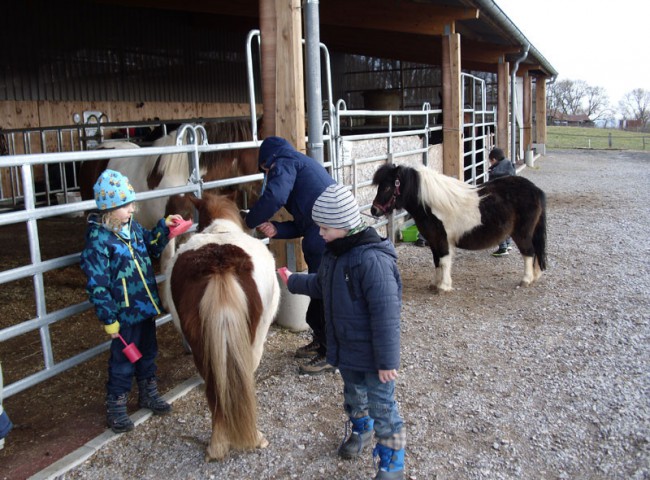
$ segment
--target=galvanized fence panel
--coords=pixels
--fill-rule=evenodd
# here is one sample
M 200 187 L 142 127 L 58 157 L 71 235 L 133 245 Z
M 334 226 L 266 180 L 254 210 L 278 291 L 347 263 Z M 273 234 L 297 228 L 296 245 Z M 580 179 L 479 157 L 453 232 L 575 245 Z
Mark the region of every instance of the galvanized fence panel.
M 180 129 L 182 137 L 191 130 L 193 139 L 191 144 L 166 147 L 146 147 L 138 149 L 99 150 L 91 151 L 27 154 L 3 157 L 4 165 L 20 172 L 20 179 L 24 189 L 24 208 L 0 214 L 0 227 L 22 223 L 26 225 L 30 258 L 30 263 L 0 272 L 0 285 L 23 279 L 32 278 L 36 315 L 31 319 L 0 329 L 0 343 L 37 330 L 40 338 L 43 369 L 4 386 L 4 396 L 9 397 L 84 362 L 108 349 L 111 341 L 102 343 L 69 358 L 56 359 L 52 347 L 51 326 L 93 308 L 89 301 L 70 305 L 54 311 L 47 310 L 44 273 L 71 266 L 79 262 L 80 252 L 58 258 L 43 260 L 41 254 L 41 242 L 45 240 L 39 236 L 37 221 L 62 215 L 78 214 L 95 207 L 93 200 L 61 205 L 51 205 L 37 206 L 35 197 L 33 170 L 35 166 L 64 164 L 68 162 L 95 161 L 111 158 L 136 157 L 177 153 L 189 154 L 187 185 L 136 193 L 136 201 L 146 200 L 184 193 L 193 193 L 200 196 L 203 190 L 262 180 L 262 174 L 258 174 L 203 183 L 199 175 L 199 156 L 205 152 L 252 148 L 258 148 L 260 141 L 253 141 L 210 145 L 206 142 L 200 143 L 201 135 L 195 126 L 188 125 Z M 157 319 L 157 326 L 166 323 L 172 318 L 168 313 Z M 156 280 L 163 281 L 165 275 L 159 275 Z

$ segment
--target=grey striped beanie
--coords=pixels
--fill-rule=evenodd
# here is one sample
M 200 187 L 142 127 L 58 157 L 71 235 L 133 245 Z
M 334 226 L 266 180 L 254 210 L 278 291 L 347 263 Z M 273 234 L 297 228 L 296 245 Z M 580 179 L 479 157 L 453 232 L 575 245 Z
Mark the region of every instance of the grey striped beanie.
M 338 184 L 333 184 L 328 187 L 318 198 L 315 202 L 312 211 L 312 217 L 315 223 L 332 228 L 351 230 L 357 227 L 361 224 L 361 218 L 358 205 L 356 200 L 348 187 Z

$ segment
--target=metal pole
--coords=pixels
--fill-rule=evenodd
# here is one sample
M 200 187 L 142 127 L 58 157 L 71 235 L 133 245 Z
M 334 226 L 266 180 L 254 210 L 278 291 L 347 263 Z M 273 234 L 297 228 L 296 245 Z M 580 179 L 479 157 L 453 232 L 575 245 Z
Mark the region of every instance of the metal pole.
M 305 0 L 304 6 L 305 42 L 306 85 L 308 118 L 308 132 L 307 151 L 308 155 L 320 163 L 324 163 L 324 148 L 322 128 L 322 101 L 320 55 L 320 44 L 318 0 Z
M 520 62 L 526 59 L 530 46 L 527 44 L 522 52 L 520 57 L 514 59 L 514 66 L 511 70 L 511 158 L 511 162 L 516 166 L 516 130 L 517 126 L 515 108 L 516 110 L 516 75 Z

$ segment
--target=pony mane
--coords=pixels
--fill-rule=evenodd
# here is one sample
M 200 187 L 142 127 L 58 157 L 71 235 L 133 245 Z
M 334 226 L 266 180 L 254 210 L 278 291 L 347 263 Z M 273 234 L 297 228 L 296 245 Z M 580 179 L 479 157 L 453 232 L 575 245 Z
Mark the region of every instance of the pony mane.
M 202 198 L 194 203 L 199 211 L 199 230 L 207 232 L 220 231 L 245 230 L 245 226 L 240 214 L 238 206 L 230 196 L 215 194 L 205 191 Z
M 455 243 L 461 234 L 481 224 L 481 214 L 479 208 L 480 199 L 477 188 L 459 180 L 433 171 L 425 166 L 419 166 L 415 168 L 420 180 L 419 201 L 424 206 L 428 206 L 431 210 L 443 223 L 450 239 Z
M 238 119 L 233 121 L 219 122 L 209 122 L 205 124 L 205 128 L 209 144 L 215 144 L 231 143 L 252 140 L 252 131 L 249 120 Z M 232 152 L 222 150 L 203 153 L 201 164 L 208 172 L 217 167 L 219 163 L 229 160 L 232 156 Z M 231 163 L 231 170 L 228 176 L 236 176 L 238 170 L 237 161 Z M 255 157 L 255 167 L 257 167 L 257 160 Z
M 152 172 L 155 169 L 160 178 L 171 177 L 189 177 L 189 168 L 188 161 L 189 155 L 186 153 L 175 153 L 149 157 L 145 163 L 146 171 Z M 177 131 L 174 130 L 167 135 L 154 141 L 152 146 L 156 147 L 175 146 Z
M 209 122 L 204 125 L 206 131 L 208 143 L 215 144 L 235 143 L 252 139 L 252 130 L 248 120 L 238 119 L 234 120 Z M 160 160 L 154 156 L 153 161 L 144 163 L 148 172 L 155 168 L 160 177 L 177 176 L 188 176 L 188 153 L 174 153 L 160 156 Z M 203 176 L 224 161 L 231 165 L 228 176 L 236 176 L 238 171 L 237 161 L 231 163 L 232 152 L 225 150 L 202 153 L 200 160 L 200 172 Z M 153 142 L 154 147 L 172 146 L 176 144 L 177 129 Z

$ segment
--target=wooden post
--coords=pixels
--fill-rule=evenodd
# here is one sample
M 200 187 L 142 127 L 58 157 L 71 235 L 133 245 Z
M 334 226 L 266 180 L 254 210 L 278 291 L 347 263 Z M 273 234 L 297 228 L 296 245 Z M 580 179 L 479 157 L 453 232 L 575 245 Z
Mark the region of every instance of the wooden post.
M 547 142 L 547 122 L 546 115 L 547 117 L 546 102 L 546 76 L 538 76 L 535 83 L 536 89 L 536 126 L 535 124 L 536 132 L 536 143 L 545 146 Z M 543 149 L 545 152 L 545 147 Z
M 526 70 L 523 76 L 523 141 L 524 157 L 526 151 L 530 150 L 532 145 L 532 78 Z
M 444 27 L 451 32 L 442 36 L 442 72 L 443 112 L 443 173 L 458 179 L 463 179 L 463 150 L 461 88 L 461 74 L 460 34 L 453 33 L 454 25 Z
M 303 69 L 301 7 L 300 0 L 260 0 L 260 15 L 262 58 L 262 70 L 263 118 L 262 135 L 266 137 L 274 135 L 285 138 L 298 150 L 305 154 L 305 111 Z M 289 240 L 271 240 L 270 249 L 274 255 L 278 266 L 287 266 L 295 271 L 305 270 L 306 266 L 300 245 L 301 238 Z M 283 208 L 272 219 L 280 221 L 288 220 L 292 217 Z
M 509 85 L 510 79 L 509 64 L 502 56 L 498 62 L 497 79 L 498 96 L 497 105 L 497 146 L 503 150 L 506 158 L 511 158 L 510 153 L 510 116 L 509 112 L 510 98 L 510 89 Z

